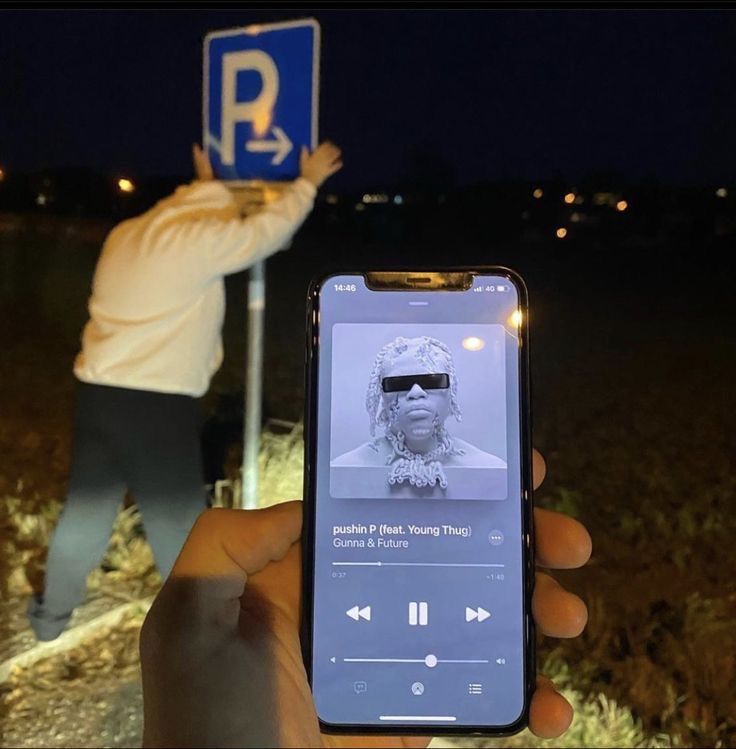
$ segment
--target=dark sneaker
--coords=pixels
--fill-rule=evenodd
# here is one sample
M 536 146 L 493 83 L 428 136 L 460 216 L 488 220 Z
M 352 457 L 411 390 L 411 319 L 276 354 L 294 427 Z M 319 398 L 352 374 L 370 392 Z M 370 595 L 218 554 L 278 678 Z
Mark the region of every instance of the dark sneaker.
M 42 597 L 38 596 L 33 596 L 29 601 L 27 615 L 31 626 L 36 636 L 39 641 L 51 641 L 57 639 L 64 630 L 71 617 L 72 612 L 58 615 L 51 614 L 45 610 Z

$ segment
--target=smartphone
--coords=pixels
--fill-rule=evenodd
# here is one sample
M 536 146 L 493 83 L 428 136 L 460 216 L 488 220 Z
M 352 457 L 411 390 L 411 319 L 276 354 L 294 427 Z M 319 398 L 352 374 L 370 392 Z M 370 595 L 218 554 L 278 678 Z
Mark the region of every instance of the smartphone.
M 324 273 L 310 284 L 307 309 L 302 639 L 305 662 L 321 727 L 326 733 L 457 734 L 509 735 L 525 728 L 535 680 L 534 631 L 531 609 L 534 561 L 533 552 L 528 311 L 527 290 L 519 274 L 502 266 L 445 269 L 351 270 Z

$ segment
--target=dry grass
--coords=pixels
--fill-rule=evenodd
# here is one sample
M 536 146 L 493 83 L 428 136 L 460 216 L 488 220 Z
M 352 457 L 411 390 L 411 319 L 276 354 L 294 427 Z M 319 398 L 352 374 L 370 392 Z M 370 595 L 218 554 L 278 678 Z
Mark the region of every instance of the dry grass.
M 595 555 L 585 570 L 559 574 L 561 581 L 584 597 L 590 608 L 590 623 L 582 637 L 569 641 L 542 641 L 541 654 L 579 709 L 574 726 L 555 746 L 668 745 L 668 736 L 686 746 L 732 746 L 736 744 L 736 585 L 733 578 L 732 539 L 736 530 L 736 478 L 732 467 L 736 435 L 729 424 L 734 410 L 734 357 L 723 343 L 713 352 L 693 344 L 669 355 L 670 341 L 664 340 L 657 350 L 648 338 L 645 355 L 638 359 L 629 343 L 605 357 L 579 340 L 575 345 L 586 354 L 574 361 L 546 359 L 561 371 L 537 376 L 538 392 L 551 394 L 535 408 L 535 439 L 548 461 L 549 474 L 538 501 L 577 516 L 592 530 Z M 21 335 L 0 366 L 5 395 L 0 414 L 0 574 L 0 594 L 4 599 L 23 597 L 40 584 L 45 543 L 59 511 L 68 462 L 72 383 L 68 373 L 76 339 L 66 352 L 55 346 L 51 335 L 40 358 L 37 339 Z M 159 585 L 134 507 L 119 516 L 105 563 L 90 576 L 90 587 L 124 596 Z M 302 496 L 302 447 L 299 426 L 289 435 L 263 434 L 261 491 L 264 505 Z M 510 745 L 536 746 L 531 736 L 509 738 Z M 109 673 L 116 673 L 117 655 L 108 658 Z
M 653 714 L 661 715 L 661 725 L 676 725 L 688 714 L 693 728 L 716 730 L 718 726 L 712 724 L 714 716 L 732 708 L 733 693 L 726 682 L 730 669 L 723 669 L 724 659 L 733 659 L 736 643 L 732 626 L 735 601 L 725 602 L 691 596 L 688 601 L 681 631 L 674 633 L 663 627 L 663 613 L 622 629 L 605 612 L 611 607 L 602 594 L 589 597 L 590 624 L 584 638 L 584 655 L 578 649 L 572 657 L 564 645 L 553 650 L 544 670 L 553 677 L 576 709 L 576 720 L 564 738 L 555 742 L 555 746 L 611 746 L 662 747 L 677 746 L 679 740 L 663 732 L 648 733 L 639 717 L 609 694 L 608 684 L 600 679 L 605 668 L 617 668 L 617 679 L 627 684 L 628 692 L 638 705 L 644 700 Z M 120 597 L 139 597 L 158 587 L 160 581 L 135 506 L 119 513 L 103 565 L 91 573 L 88 583 L 93 594 L 97 591 Z M 260 457 L 262 504 L 266 506 L 302 496 L 303 456 L 302 429 L 299 424 L 286 436 L 264 431 Z M 45 502 L 40 513 L 19 513 L 20 499 L 6 503 L 5 523 L 13 525 L 18 545 L 9 559 L 21 570 L 31 548 L 44 546 L 59 510 L 58 502 Z M 32 670 L 33 680 L 57 678 L 59 674 L 74 674 L 81 679 L 86 667 L 98 673 L 119 668 L 119 656 L 90 642 L 82 652 L 58 658 L 43 671 Z M 685 693 L 709 695 L 716 703 L 713 715 L 702 714 L 702 700 L 695 706 L 680 697 Z M 655 664 L 647 657 L 646 646 L 658 640 L 671 656 L 669 663 Z M 621 662 L 613 654 L 621 648 L 621 638 L 639 641 L 642 649 Z M 499 744 L 511 747 L 548 745 L 525 732 Z M 9 593 L 23 596 L 30 586 L 22 572 L 15 573 Z M 577 513 L 574 493 L 561 491 L 558 496 L 568 512 Z M 671 676 L 673 670 L 687 680 L 685 691 Z M 715 639 L 724 646 L 714 650 L 712 646 Z M 491 746 L 481 742 L 472 746 Z M 574 669 L 564 664 L 575 662 Z

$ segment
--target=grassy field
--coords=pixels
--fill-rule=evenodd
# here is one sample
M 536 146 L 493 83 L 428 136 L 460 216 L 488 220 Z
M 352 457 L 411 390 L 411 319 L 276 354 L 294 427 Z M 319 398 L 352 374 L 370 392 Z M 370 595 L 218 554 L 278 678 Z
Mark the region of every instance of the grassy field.
M 687 306 L 676 293 L 691 277 L 664 258 L 652 258 L 634 274 L 634 255 L 617 254 L 615 262 L 582 254 L 564 256 L 556 246 L 498 251 L 500 261 L 517 266 L 528 278 L 532 298 L 534 441 L 548 461 L 548 477 L 536 501 L 579 517 L 591 530 L 594 555 L 587 568 L 559 575 L 563 582 L 588 602 L 591 622 L 583 636 L 573 641 L 541 641 L 540 658 L 580 709 L 574 727 L 556 746 L 735 746 L 736 737 L 736 593 L 733 558 L 736 438 L 730 424 L 735 408 L 736 353 L 731 328 L 733 314 L 713 291 L 720 270 L 697 282 L 711 292 Z M 97 250 L 95 242 L 26 235 L 0 241 L 0 250 L 24 247 L 11 266 L 24 282 L 6 290 L 0 313 L 3 355 L 0 359 L 0 565 L 3 602 L 19 600 L 41 583 L 45 541 L 58 512 L 68 472 L 74 384 L 70 371 L 84 317 L 84 301 Z M 120 687 L 100 711 L 132 727 L 102 734 L 107 745 L 124 746 L 135 734 L 139 709 L 134 652 L 140 617 L 131 616 L 114 633 L 16 674 L 2 688 L 3 734 L 18 740 L 20 725 L 47 715 L 54 691 L 83 695 L 101 678 Z M 269 306 L 267 314 L 265 415 L 298 421 L 302 405 L 303 292 L 319 246 L 304 242 L 300 255 L 282 254 L 269 262 Z M 158 578 L 133 510 L 122 516 L 103 570 L 92 573 L 90 591 L 117 585 L 135 597 L 156 589 Z M 262 460 L 266 502 L 290 499 L 301 495 L 301 436 L 297 429 L 291 436 L 267 436 Z M 240 388 L 244 349 L 243 276 L 228 281 L 229 308 L 225 331 L 227 358 L 203 407 L 211 411 L 217 395 Z M 611 276 L 625 284 L 626 294 L 613 296 Z M 532 746 L 530 736 L 508 740 L 507 746 Z M 0 640 L 14 636 L 12 626 L 1 623 Z M 46 735 L 44 746 L 67 746 Z

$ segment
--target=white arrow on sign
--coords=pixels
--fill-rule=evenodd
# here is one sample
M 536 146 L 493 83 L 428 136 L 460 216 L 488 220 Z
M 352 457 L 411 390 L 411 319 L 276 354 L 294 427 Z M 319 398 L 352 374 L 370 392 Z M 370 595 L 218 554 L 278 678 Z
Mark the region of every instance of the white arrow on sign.
M 262 153 L 274 151 L 274 155 L 271 161 L 272 166 L 281 164 L 286 157 L 292 150 L 293 144 L 283 130 L 277 126 L 273 126 L 272 131 L 276 138 L 275 140 L 251 140 L 246 143 L 246 149 L 250 152 Z

